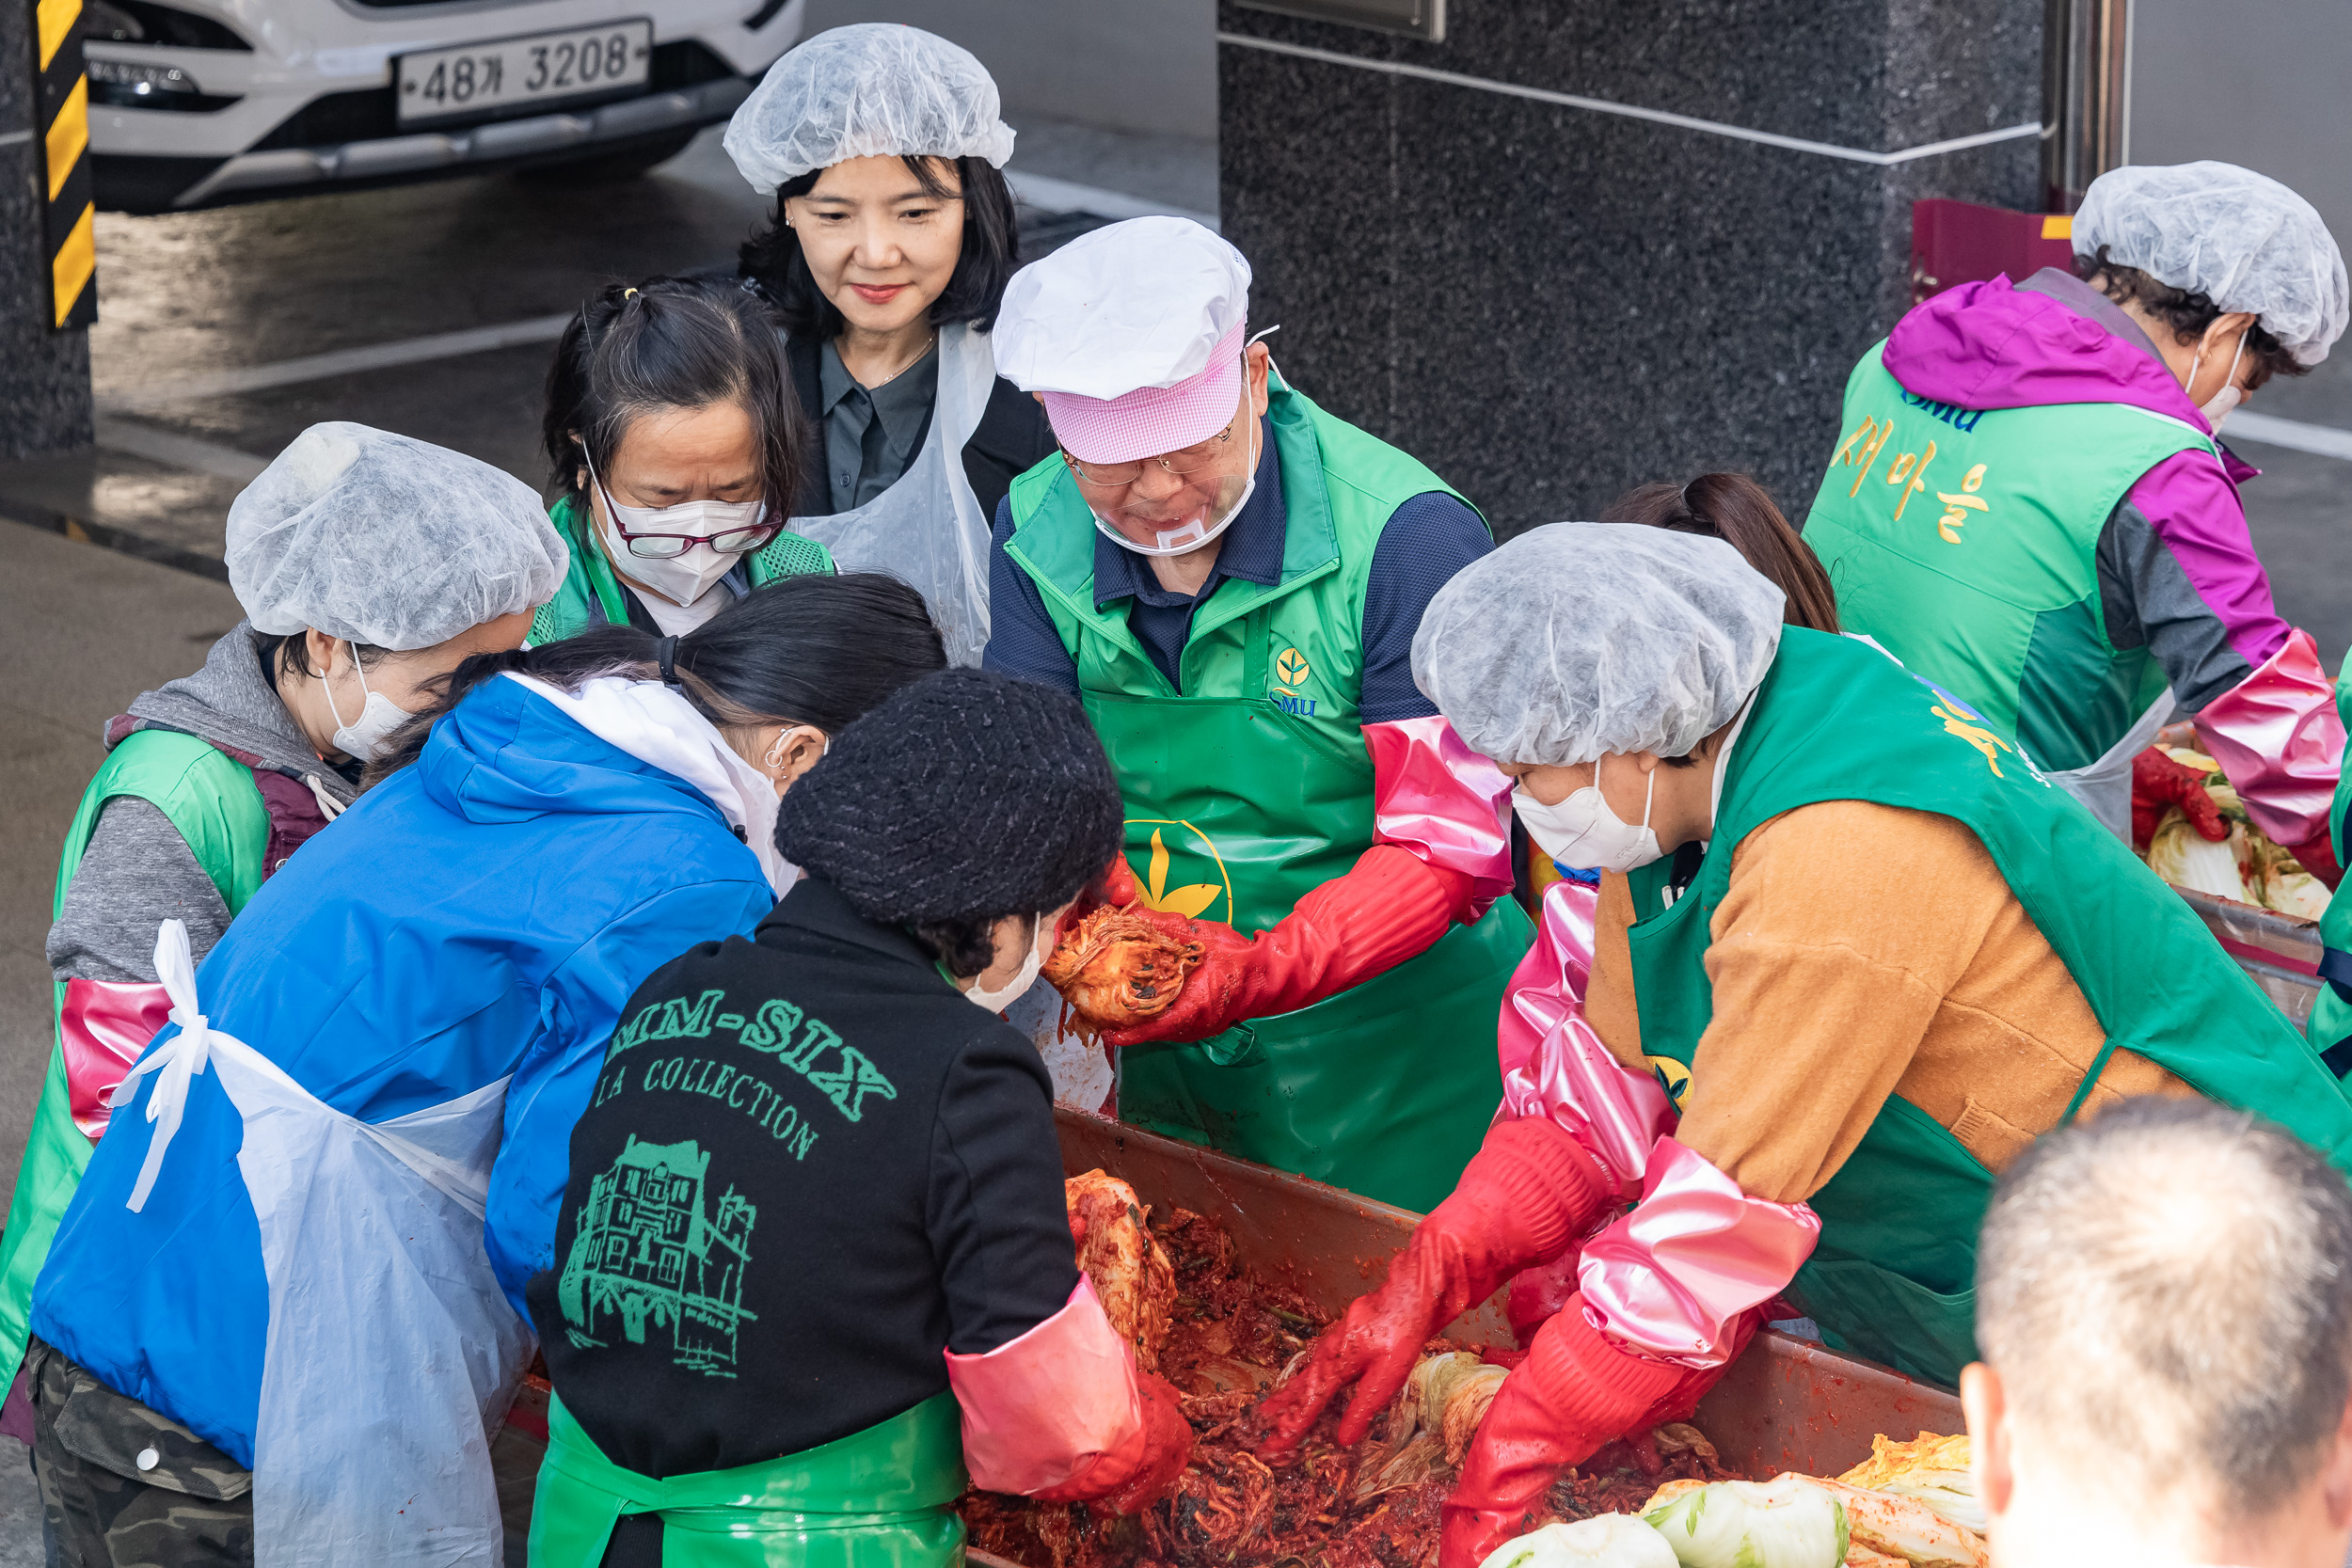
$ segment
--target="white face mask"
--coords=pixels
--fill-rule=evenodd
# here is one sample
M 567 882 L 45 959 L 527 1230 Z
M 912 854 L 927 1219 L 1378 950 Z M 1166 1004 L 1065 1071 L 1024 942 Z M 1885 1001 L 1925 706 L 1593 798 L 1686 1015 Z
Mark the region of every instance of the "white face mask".
M 1252 451 L 1248 471 L 1238 499 L 1211 524 L 1205 507 L 1202 514 L 1173 528 L 1156 531 L 1153 546 L 1139 545 L 1089 507 L 1099 530 L 1121 548 L 1149 557 L 1164 557 L 1184 554 L 1201 547 L 1226 531 L 1246 506 L 1254 491 L 1256 469 L 1263 455 L 1263 436 L 1253 434 Z M 1253 416 L 1249 421 L 1254 434 L 1259 431 L 1261 421 Z
M 596 524 L 611 559 L 623 575 L 682 606 L 693 604 L 744 558 L 743 554 L 723 552 L 708 544 L 695 544 L 675 557 L 652 558 L 634 554 L 614 522 L 626 527 L 630 534 L 680 534 L 706 538 L 759 525 L 766 515 L 765 501 L 725 502 L 707 499 L 660 509 L 619 504 L 589 464 L 590 474 L 606 510 Z
M 389 737 L 413 716 L 382 694 L 369 689 L 355 648 L 349 642 L 354 673 L 358 677 L 365 699 L 356 721 L 345 725 L 335 699 L 332 679 L 322 678 L 322 689 L 337 724 L 330 744 L 346 755 L 363 760 L 376 759 Z
M 2240 336 L 2223 388 L 2213 397 L 2198 407 L 2217 436 L 2230 415 L 2243 400 L 2244 394 L 2234 378 L 2250 328 Z M 2187 386 L 2194 387 L 2201 358 L 2201 346 L 2193 361 Z
M 1003 987 L 992 990 L 977 983 L 964 993 L 967 1000 L 992 1013 L 999 1013 L 1029 990 L 1041 972 L 1043 955 L 1039 946 L 1040 936 L 1051 936 L 1044 913 L 1039 913 L 1034 920 L 1035 927 L 1023 965 Z
M 1650 772 L 1642 822 L 1638 827 L 1625 823 L 1609 807 L 1598 787 L 1599 765 L 1597 761 L 1594 784 L 1573 791 L 1558 805 L 1545 805 L 1516 785 L 1512 796 L 1518 816 L 1538 846 L 1558 863 L 1564 866 L 1624 873 L 1659 860 L 1663 852 L 1648 825 L 1656 781 L 1655 769 Z

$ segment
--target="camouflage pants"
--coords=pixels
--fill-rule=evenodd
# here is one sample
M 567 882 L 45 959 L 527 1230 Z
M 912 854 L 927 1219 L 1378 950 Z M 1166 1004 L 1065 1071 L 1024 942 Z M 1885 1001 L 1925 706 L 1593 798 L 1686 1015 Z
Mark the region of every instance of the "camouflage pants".
M 35 1418 L 34 1466 L 60 1568 L 247 1568 L 254 1560 L 251 1474 L 189 1429 L 107 1386 L 37 1338 L 28 1343 L 25 1366 Z

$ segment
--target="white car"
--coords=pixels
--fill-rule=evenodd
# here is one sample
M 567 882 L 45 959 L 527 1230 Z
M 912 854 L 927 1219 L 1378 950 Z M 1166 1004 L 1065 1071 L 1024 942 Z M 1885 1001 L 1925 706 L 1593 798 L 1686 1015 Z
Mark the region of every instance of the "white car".
M 617 176 L 646 168 L 680 150 L 702 126 L 727 119 L 766 68 L 798 38 L 804 0 L 85 0 L 91 147 L 98 204 L 110 210 L 153 213 L 508 168 L 565 165 L 580 174 Z

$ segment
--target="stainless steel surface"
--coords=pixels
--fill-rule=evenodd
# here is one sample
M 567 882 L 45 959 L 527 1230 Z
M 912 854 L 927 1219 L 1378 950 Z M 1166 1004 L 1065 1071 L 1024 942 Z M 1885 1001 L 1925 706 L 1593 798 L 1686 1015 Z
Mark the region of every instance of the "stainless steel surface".
M 2128 121 L 2130 0 L 2046 0 L 2044 40 L 2044 97 L 2042 169 L 2045 210 L 2074 213 L 2091 180 L 2124 162 Z
M 2323 951 L 2317 923 L 2273 911 L 2175 886 L 2172 890 L 2194 910 L 2237 963 L 2298 1029 L 2307 1023 L 2321 985 L 2313 972 Z
M 1396 33 L 1427 41 L 1444 41 L 1446 22 L 1446 0 L 1235 0 L 1243 8 Z

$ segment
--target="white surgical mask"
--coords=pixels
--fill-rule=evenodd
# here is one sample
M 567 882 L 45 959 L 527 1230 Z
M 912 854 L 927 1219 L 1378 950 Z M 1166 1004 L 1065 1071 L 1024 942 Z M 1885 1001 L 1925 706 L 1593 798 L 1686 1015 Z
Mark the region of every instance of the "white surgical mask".
M 1263 455 L 1259 419 L 1248 420 L 1253 432 L 1252 453 L 1247 477 L 1238 499 L 1212 525 L 1204 515 L 1186 521 L 1175 528 L 1156 531 L 1154 545 L 1147 546 L 1136 543 L 1099 513 L 1089 510 L 1100 531 L 1116 544 L 1131 552 L 1151 557 L 1174 556 L 1195 551 L 1225 531 L 1238 516 L 1254 492 L 1256 469 Z
M 1642 822 L 1638 827 L 1623 822 L 1607 803 L 1598 787 L 1599 763 L 1596 762 L 1595 784 L 1575 790 L 1557 805 L 1543 804 L 1518 785 L 1513 792 L 1514 807 L 1530 835 L 1548 855 L 1564 866 L 1624 873 L 1659 860 L 1663 852 L 1648 824 L 1656 780 L 1655 769 L 1650 772 Z
M 346 755 L 363 760 L 374 760 L 392 733 L 413 716 L 382 694 L 369 689 L 354 645 L 346 643 L 351 652 L 354 672 L 360 683 L 365 701 L 356 721 L 345 725 L 335 699 L 332 679 L 322 679 L 322 688 L 337 725 L 330 743 Z
M 964 993 L 967 1000 L 992 1013 L 1000 1013 L 1029 990 L 1041 971 L 1042 956 L 1038 942 L 1047 925 L 1044 913 L 1035 916 L 1032 936 L 1025 961 L 1014 976 L 1002 987 L 992 990 L 977 983 Z
M 2241 334 L 2223 387 L 2214 397 L 2198 406 L 2212 429 L 2217 435 L 2230 415 L 2243 400 L 2244 394 L 2235 382 L 2235 375 L 2247 340 L 2250 335 L 2250 327 L 2248 332 Z M 2188 385 L 2194 386 L 2201 358 L 2201 346 L 2193 361 Z
M 596 523 L 610 556 L 624 575 L 682 606 L 693 604 L 745 558 L 741 553 L 723 553 L 707 544 L 696 544 L 673 558 L 651 558 L 634 554 L 614 521 L 637 535 L 667 533 L 708 537 L 759 525 L 767 510 L 765 501 L 734 502 L 705 499 L 661 508 L 627 506 L 617 502 L 590 465 L 590 474 L 604 502 L 605 514 Z

